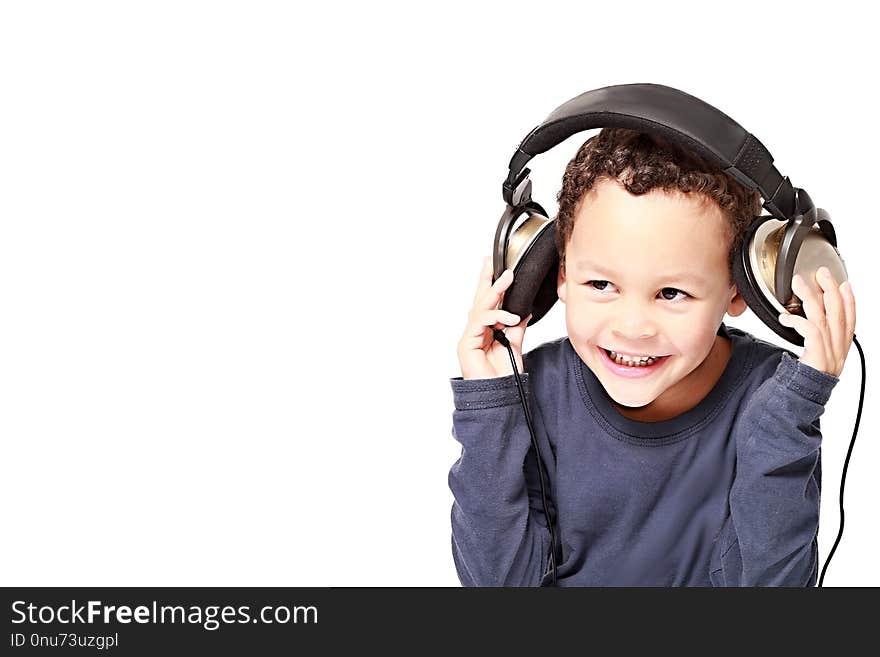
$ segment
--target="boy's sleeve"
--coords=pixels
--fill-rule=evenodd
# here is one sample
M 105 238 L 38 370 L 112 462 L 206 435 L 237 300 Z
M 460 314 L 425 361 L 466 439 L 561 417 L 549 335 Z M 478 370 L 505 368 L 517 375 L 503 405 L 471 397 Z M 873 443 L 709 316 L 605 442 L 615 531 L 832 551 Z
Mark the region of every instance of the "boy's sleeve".
M 736 473 L 730 496 L 730 516 L 720 558 L 723 584 L 727 586 L 815 586 L 818 569 L 817 535 L 819 522 L 821 477 L 820 466 L 821 437 L 819 418 L 838 378 L 804 364 L 784 351 L 774 375 L 757 388 L 745 411 L 736 439 Z
M 455 405 L 452 434 L 462 445 L 461 456 L 450 469 L 448 480 L 454 499 L 451 515 L 453 556 L 460 581 L 465 586 L 540 586 L 549 556 L 549 534 L 542 517 L 530 512 L 530 498 L 524 467 L 532 443 L 515 379 L 512 374 L 505 377 L 465 380 L 460 377 L 450 379 Z M 527 400 L 531 403 L 529 373 L 520 374 Z M 529 405 L 535 423 L 534 406 Z

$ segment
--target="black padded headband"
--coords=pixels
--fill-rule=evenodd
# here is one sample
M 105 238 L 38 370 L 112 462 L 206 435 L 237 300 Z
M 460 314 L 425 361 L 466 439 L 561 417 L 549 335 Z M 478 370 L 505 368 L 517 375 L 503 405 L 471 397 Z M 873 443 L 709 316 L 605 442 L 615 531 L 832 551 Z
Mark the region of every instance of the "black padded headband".
M 795 191 L 787 177 L 783 177 L 773 165 L 773 157 L 761 142 L 724 113 L 695 97 L 674 88 L 650 83 L 639 83 L 610 86 L 586 92 L 564 103 L 551 113 L 543 123 L 532 130 L 520 144 L 509 165 L 509 174 L 503 185 L 504 201 L 512 206 L 530 201 L 530 183 L 525 165 L 531 158 L 552 148 L 578 132 L 601 127 L 620 127 L 659 135 L 715 164 L 750 190 L 758 189 L 764 201 L 763 207 L 775 217 L 786 221 L 797 212 L 805 212 L 807 208 L 797 208 Z

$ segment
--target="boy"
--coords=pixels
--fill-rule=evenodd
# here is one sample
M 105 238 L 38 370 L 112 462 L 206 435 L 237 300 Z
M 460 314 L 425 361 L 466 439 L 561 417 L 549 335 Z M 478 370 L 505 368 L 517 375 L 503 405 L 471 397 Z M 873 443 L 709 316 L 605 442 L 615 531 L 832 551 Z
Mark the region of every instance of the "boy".
M 506 348 L 492 339 L 493 328 L 506 328 L 531 409 L 536 436 L 549 481 L 550 514 L 555 525 L 558 586 L 814 586 L 817 576 L 821 438 L 819 418 L 843 367 L 855 328 L 855 300 L 848 282 L 839 287 L 820 270 L 816 281 L 793 280 L 793 291 L 803 302 L 807 318 L 786 314 L 779 320 L 806 338 L 802 357 L 723 323 L 724 315 L 739 316 L 747 308 L 732 281 L 732 259 L 750 219 L 760 213 L 760 197 L 695 155 L 661 139 L 629 130 L 605 128 L 582 146 L 565 171 L 555 224 L 560 263 L 557 294 L 566 307 L 567 335 L 521 355 L 526 319 L 498 309 L 513 272 L 492 283 L 491 263 L 487 258 L 458 352 L 462 376 L 451 379 L 454 400 L 453 433 L 464 449 L 448 475 L 452 493 L 452 551 L 460 581 L 467 586 L 536 586 L 546 582 L 550 540 L 541 502 L 536 460 Z

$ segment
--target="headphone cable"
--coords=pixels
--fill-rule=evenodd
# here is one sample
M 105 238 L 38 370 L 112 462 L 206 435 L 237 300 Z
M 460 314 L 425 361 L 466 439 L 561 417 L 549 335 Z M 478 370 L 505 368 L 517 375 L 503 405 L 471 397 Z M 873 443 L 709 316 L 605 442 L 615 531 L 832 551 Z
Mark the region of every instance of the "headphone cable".
M 509 341 L 501 329 L 493 329 L 494 339 L 507 348 L 519 393 L 531 439 L 538 463 L 538 472 L 543 509 L 550 535 L 550 556 L 549 560 L 552 586 L 556 586 L 557 576 L 557 569 L 555 557 L 555 535 L 547 501 L 543 471 L 543 464 L 532 424 L 531 416 L 526 399 L 525 392 L 517 368 L 514 354 Z M 546 571 L 541 579 L 546 579 Z
M 819 580 L 818 587 L 822 587 L 826 571 L 831 560 L 842 537 L 844 526 L 844 494 L 845 480 L 860 421 L 862 410 L 864 397 L 866 370 L 864 354 L 861 346 L 854 333 L 853 338 L 853 342 L 856 346 L 860 357 L 861 369 L 861 382 L 860 395 L 854 429 L 853 433 L 845 459 L 842 472 L 839 497 L 840 517 L 839 529 L 837 537 L 823 567 Z

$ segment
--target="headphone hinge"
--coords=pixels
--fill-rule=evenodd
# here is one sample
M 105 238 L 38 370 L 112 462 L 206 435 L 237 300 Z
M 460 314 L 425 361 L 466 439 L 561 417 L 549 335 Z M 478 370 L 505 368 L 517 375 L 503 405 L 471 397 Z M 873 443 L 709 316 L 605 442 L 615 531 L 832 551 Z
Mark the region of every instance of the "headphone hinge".
M 504 199 L 507 204 L 515 207 L 526 204 L 531 201 L 531 196 L 532 184 L 529 178 L 530 169 L 525 168 L 517 177 L 512 185 L 507 180 L 503 183 L 502 190 L 502 194 Z

